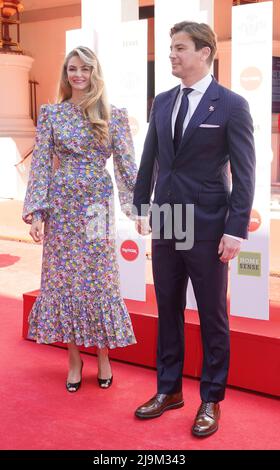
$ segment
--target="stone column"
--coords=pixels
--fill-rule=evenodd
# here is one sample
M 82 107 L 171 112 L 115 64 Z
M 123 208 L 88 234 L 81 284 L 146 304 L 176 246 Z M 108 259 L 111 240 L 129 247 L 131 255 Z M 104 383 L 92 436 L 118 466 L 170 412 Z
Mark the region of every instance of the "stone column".
M 0 178 L 0 197 L 22 199 L 24 195 L 28 171 L 28 167 L 27 163 L 20 165 L 16 168 L 15 164 L 19 162 L 25 154 L 33 146 L 35 130 L 33 122 L 30 117 L 29 106 L 29 73 L 34 59 L 28 56 L 15 54 L 0 54 L 0 67 L 1 71 L 0 78 Z M 27 162 L 30 163 L 30 157 Z

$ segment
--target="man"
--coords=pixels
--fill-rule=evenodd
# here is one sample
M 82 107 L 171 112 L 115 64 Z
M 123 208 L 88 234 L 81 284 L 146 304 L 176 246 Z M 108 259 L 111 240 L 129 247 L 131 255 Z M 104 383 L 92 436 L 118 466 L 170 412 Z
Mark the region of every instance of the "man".
M 184 354 L 184 316 L 187 282 L 191 278 L 199 312 L 203 350 L 203 363 L 200 386 L 201 402 L 192 429 L 194 436 L 209 436 L 217 430 L 220 413 L 219 402 L 224 399 L 229 363 L 229 331 L 226 301 L 228 270 L 228 261 L 236 256 L 240 249 L 241 240 L 247 237 L 247 228 L 253 199 L 255 158 L 252 120 L 247 103 L 242 97 L 219 85 L 209 72 L 216 52 L 216 41 L 215 34 L 208 25 L 191 22 L 180 22 L 171 29 L 171 50 L 170 57 L 173 74 L 181 80 L 181 85 L 155 97 L 134 195 L 134 204 L 138 217 L 136 224 L 139 233 L 146 234 L 146 218 L 152 192 L 156 182 L 152 215 L 153 226 L 156 213 L 158 226 L 153 228 L 152 252 L 154 281 L 158 307 L 159 323 L 157 359 L 157 395 L 136 410 L 137 418 L 152 418 L 160 416 L 164 411 L 183 406 L 182 377 Z M 182 228 L 190 232 L 193 224 L 193 242 L 182 245 L 175 208 L 179 204 L 183 209 Z M 169 215 L 163 223 L 153 207 L 170 207 Z M 230 191 L 229 163 L 232 177 L 232 188 Z M 194 206 L 194 213 L 186 211 L 190 204 Z M 174 224 L 170 237 L 170 219 Z M 169 226 L 166 237 L 165 232 L 167 221 Z

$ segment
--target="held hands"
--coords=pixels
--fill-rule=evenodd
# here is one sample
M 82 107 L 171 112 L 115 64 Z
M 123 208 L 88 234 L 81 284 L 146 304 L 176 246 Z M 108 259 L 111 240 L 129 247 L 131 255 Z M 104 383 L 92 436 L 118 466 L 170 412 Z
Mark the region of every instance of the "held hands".
M 218 249 L 218 253 L 220 256 L 221 254 L 220 259 L 223 263 L 227 263 L 230 260 L 237 256 L 240 250 L 241 245 L 241 241 L 238 240 L 233 238 L 226 235 L 223 235 L 220 242 Z
M 136 231 L 141 235 L 145 236 L 151 233 L 151 229 L 149 223 L 148 217 L 140 217 L 136 219 L 135 225 Z
M 43 224 L 41 220 L 36 220 L 32 222 L 31 228 L 29 233 L 34 241 L 37 243 L 42 241 L 44 237 L 43 232 Z

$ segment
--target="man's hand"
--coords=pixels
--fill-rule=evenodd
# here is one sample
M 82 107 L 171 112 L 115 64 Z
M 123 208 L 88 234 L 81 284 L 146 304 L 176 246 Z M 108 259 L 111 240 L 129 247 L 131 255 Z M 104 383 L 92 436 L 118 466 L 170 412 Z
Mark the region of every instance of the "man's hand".
M 140 217 L 136 220 L 135 225 L 136 231 L 141 235 L 145 236 L 151 233 L 151 229 L 149 223 L 148 217 Z
M 223 235 L 218 248 L 218 253 L 220 256 L 221 254 L 220 259 L 223 263 L 227 263 L 230 260 L 237 256 L 240 250 L 241 245 L 241 241 L 238 240 L 233 238 L 226 235 Z
M 32 222 L 31 228 L 29 233 L 35 242 L 40 242 L 42 241 L 44 237 L 43 232 L 43 225 L 42 221 L 38 220 L 34 220 L 36 221 Z

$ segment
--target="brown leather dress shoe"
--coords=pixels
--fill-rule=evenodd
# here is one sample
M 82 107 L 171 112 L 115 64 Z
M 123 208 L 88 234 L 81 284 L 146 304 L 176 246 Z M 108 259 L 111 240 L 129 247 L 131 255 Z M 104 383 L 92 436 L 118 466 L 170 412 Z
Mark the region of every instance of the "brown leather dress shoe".
M 184 406 L 183 396 L 182 395 L 182 391 L 174 394 L 157 394 L 150 399 L 150 400 L 141 406 L 136 410 L 135 415 L 139 418 L 153 418 L 158 417 L 162 415 L 164 411 L 171 409 L 179 408 Z
M 192 433 L 196 436 L 200 437 L 204 437 L 208 436 L 212 434 L 218 430 L 218 423 L 220 415 L 220 408 L 219 403 L 209 402 L 202 402 L 198 410 L 192 429 Z

